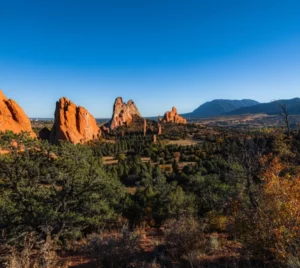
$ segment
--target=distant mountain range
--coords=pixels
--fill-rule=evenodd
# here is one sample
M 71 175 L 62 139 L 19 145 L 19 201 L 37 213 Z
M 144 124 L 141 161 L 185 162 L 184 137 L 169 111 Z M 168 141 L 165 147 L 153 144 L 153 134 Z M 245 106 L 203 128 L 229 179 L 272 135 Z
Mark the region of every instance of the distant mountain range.
M 272 101 L 268 103 L 260 103 L 254 100 L 249 99 L 237 100 L 217 99 L 203 104 L 193 111 L 193 112 L 181 115 L 188 119 L 204 117 L 212 117 L 225 115 L 231 115 L 254 114 L 262 114 L 273 115 L 277 114 L 281 111 L 278 103 L 285 105 L 289 114 L 300 114 L 300 98 L 292 98 L 294 99 Z
M 300 98 L 296 98 L 292 99 L 284 100 L 279 100 L 268 103 L 261 103 L 253 106 L 247 107 L 243 107 L 226 113 L 226 115 L 232 115 L 251 114 L 256 114 L 261 113 L 271 115 L 277 114 L 281 111 L 279 105 L 278 107 L 278 103 L 285 105 L 289 114 L 300 114 Z
M 240 108 L 249 107 L 260 104 L 259 103 L 259 102 L 250 99 L 236 100 L 221 99 L 218 99 L 211 101 L 203 104 L 196 109 L 191 113 L 183 114 L 184 117 L 189 118 L 204 117 L 208 117 L 219 116 L 236 110 Z

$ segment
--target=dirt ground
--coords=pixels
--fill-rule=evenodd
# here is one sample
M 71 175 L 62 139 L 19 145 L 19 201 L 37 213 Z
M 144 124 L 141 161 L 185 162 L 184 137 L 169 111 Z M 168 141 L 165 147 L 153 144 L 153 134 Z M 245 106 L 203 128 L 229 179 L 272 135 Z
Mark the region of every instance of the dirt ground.
M 229 240 L 227 234 L 220 234 L 214 233 L 209 235 L 208 234 L 208 239 L 217 239 L 219 242 L 219 246 L 211 252 L 204 254 L 199 254 L 197 257 L 197 262 L 201 266 L 194 266 L 196 267 L 245 267 L 237 265 L 241 261 L 240 259 L 241 245 L 235 241 Z M 148 228 L 145 230 L 140 232 L 140 246 L 143 252 L 145 260 L 150 259 L 156 254 L 157 248 L 165 243 L 164 238 L 164 228 L 156 229 L 158 228 Z M 66 256 L 62 258 L 64 258 L 69 268 L 98 268 L 97 264 L 91 257 L 85 256 Z M 172 267 L 189 267 L 191 266 L 183 261 L 182 263 L 173 263 Z M 160 265 L 155 267 L 161 267 Z

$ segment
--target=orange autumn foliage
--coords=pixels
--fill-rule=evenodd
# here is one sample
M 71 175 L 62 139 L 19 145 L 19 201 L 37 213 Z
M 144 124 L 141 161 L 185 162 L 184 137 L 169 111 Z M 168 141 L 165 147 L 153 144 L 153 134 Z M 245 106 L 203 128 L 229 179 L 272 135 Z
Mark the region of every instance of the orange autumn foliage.
M 236 219 L 238 222 L 238 231 L 240 236 L 246 247 L 251 253 L 267 259 L 274 258 L 285 264 L 300 263 L 300 229 L 300 174 L 290 176 L 289 174 L 281 175 L 285 168 L 284 164 L 280 162 L 278 158 L 271 159 L 265 156 L 261 162 L 266 168 L 262 175 L 264 184 L 261 189 L 258 200 L 258 207 L 254 211 L 240 212 Z
M 266 220 L 266 222 L 270 224 L 270 233 L 274 239 L 274 245 L 271 249 L 275 254 L 278 259 L 287 260 L 295 255 L 300 253 L 300 175 L 292 176 L 286 174 L 281 177 L 280 174 L 285 168 L 283 164 L 275 157 L 270 163 L 267 169 L 263 174 L 263 178 L 266 183 L 262 195 L 263 206 L 260 210 L 261 217 Z M 266 158 L 261 161 L 267 162 Z

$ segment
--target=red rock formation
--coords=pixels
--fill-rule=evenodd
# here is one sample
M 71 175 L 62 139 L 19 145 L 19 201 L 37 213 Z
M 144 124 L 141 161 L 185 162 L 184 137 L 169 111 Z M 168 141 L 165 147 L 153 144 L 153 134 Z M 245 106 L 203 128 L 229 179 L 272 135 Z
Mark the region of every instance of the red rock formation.
M 115 101 L 114 105 L 112 118 L 109 125 L 111 130 L 113 130 L 119 126 L 128 125 L 133 121 L 133 117 L 136 116 L 140 118 L 142 118 L 136 106 L 132 100 L 130 100 L 126 103 L 124 103 L 121 97 L 118 97 Z
M 33 131 L 31 125 L 30 119 L 27 116 L 23 110 L 14 100 L 8 99 L 6 97 L 2 91 L 0 89 L 0 131 L 7 131 L 7 130 L 11 131 L 15 133 L 19 133 L 23 131 L 29 133 L 31 137 L 36 137 L 36 135 Z
M 161 135 L 162 133 L 162 128 L 161 123 L 158 122 L 158 135 Z
M 146 119 L 144 119 L 144 122 L 143 131 L 145 137 L 147 133 L 147 123 Z
M 80 143 L 84 143 L 88 141 L 93 140 L 99 139 L 101 135 L 101 131 L 97 124 L 95 118 L 84 108 L 76 105 L 66 98 L 62 98 L 56 103 L 55 118 L 54 124 L 51 131 L 49 139 L 51 143 L 57 143 L 58 140 L 66 140 L 71 142 L 75 144 Z
M 178 124 L 187 124 L 187 120 L 179 115 L 178 116 L 177 109 L 174 107 L 172 107 L 172 111 L 169 111 L 165 113 L 163 120 L 163 122 L 172 122 Z
M 102 127 L 101 125 L 101 131 L 106 133 L 110 133 L 110 129 L 103 125 Z

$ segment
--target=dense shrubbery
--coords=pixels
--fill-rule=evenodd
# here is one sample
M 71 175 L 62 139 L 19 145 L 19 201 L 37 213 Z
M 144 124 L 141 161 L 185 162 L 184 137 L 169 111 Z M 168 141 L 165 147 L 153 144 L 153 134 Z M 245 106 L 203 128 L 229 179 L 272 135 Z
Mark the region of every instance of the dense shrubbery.
M 77 146 L 67 143 L 62 143 L 58 146 L 53 146 L 33 140 L 27 139 L 23 136 L 17 136 L 9 134 L 1 134 L 1 149 L 10 149 L 11 153 L 0 155 L 0 215 L 1 243 L 13 246 L 22 249 L 24 239 L 30 234 L 34 234 L 35 240 L 34 248 L 39 247 L 48 236 L 57 245 L 65 245 L 71 241 L 82 237 L 88 233 L 99 230 L 115 221 L 122 213 L 120 204 L 125 198 L 125 192 L 119 180 L 108 175 L 103 169 L 100 159 L 94 156 L 89 148 L 84 146 Z

